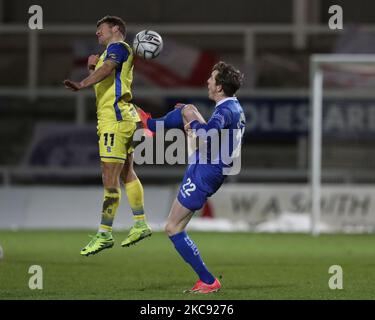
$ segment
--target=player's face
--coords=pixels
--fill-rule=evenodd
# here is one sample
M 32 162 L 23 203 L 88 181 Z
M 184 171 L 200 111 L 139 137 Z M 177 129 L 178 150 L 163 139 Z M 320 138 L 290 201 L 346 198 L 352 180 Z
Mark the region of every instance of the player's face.
M 97 29 L 96 36 L 97 34 L 99 44 L 103 45 L 107 45 L 112 37 L 113 35 L 112 28 L 109 24 L 105 23 L 102 23 Z
M 214 99 L 219 91 L 220 88 L 221 87 L 216 84 L 216 76 L 218 73 L 217 69 L 216 71 L 215 69 L 211 74 L 210 78 L 207 80 L 208 88 L 208 96 L 210 99 Z

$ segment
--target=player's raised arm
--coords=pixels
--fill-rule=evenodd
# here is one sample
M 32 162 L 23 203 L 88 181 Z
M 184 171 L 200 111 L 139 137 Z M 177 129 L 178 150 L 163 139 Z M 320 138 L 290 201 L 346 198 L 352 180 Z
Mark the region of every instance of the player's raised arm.
M 88 57 L 87 66 L 87 67 L 89 74 L 92 74 L 95 70 L 95 68 L 97 64 L 99 61 L 99 55 L 91 55 Z
M 101 67 L 97 69 L 92 73 L 85 79 L 81 81 L 83 88 L 88 87 L 97 83 L 103 80 L 109 76 L 115 69 L 117 65 L 117 63 L 112 60 L 106 60 Z
M 85 88 L 95 84 L 103 80 L 109 76 L 113 71 L 116 68 L 117 64 L 115 61 L 111 60 L 106 60 L 101 67 L 92 72 L 89 76 L 80 82 L 76 82 L 69 80 L 68 79 L 63 82 L 66 88 L 70 89 L 73 91 L 77 91 Z
M 185 130 L 189 130 L 192 129 L 196 130 L 203 129 L 204 131 L 208 131 L 212 129 L 220 130 L 225 128 L 226 127 L 231 123 L 232 119 L 232 115 L 230 111 L 230 110 L 223 108 L 221 109 L 216 111 L 210 119 L 207 124 L 202 122 L 198 120 L 195 120 L 191 121 L 185 125 Z

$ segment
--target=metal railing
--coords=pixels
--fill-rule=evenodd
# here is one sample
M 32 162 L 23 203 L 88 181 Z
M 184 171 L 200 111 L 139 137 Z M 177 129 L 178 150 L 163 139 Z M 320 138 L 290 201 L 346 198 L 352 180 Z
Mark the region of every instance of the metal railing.
M 292 35 L 294 40 L 293 44 L 295 48 L 301 49 L 301 44 L 305 46 L 307 36 L 319 34 L 338 34 L 340 31 L 329 29 L 328 25 L 309 25 L 287 24 L 258 24 L 254 25 L 248 24 L 160 24 L 134 25 L 130 24 L 128 27 L 129 32 L 136 32 L 143 29 L 154 29 L 164 35 L 189 35 L 193 34 L 198 35 L 206 34 L 213 35 L 241 35 L 243 38 L 243 61 L 245 66 L 252 66 L 255 60 L 255 56 L 257 47 L 256 36 L 268 34 L 279 35 L 281 34 Z M 28 77 L 27 86 L 30 97 L 35 97 L 38 84 L 38 71 L 37 69 L 39 57 L 39 36 L 44 34 L 65 35 L 71 34 L 90 35 L 95 35 L 95 26 L 91 25 L 74 25 L 46 24 L 42 30 L 30 30 L 26 25 L 14 24 L 0 24 L 0 34 L 28 34 L 28 69 L 27 73 Z M 361 25 L 361 30 L 375 32 L 375 25 Z
M 78 167 L 74 168 L 52 167 L 9 166 L 0 166 L 0 179 L 2 187 L 9 187 L 15 184 L 14 181 L 35 177 L 61 177 L 74 179 L 78 177 L 83 178 L 101 178 L 100 168 L 88 168 Z M 228 182 L 252 182 L 257 181 L 262 183 L 269 182 L 280 183 L 281 181 L 286 182 L 308 182 L 310 175 L 309 169 L 297 168 L 270 169 L 262 168 L 256 169 L 242 168 L 240 175 L 234 176 L 228 176 Z M 145 165 L 136 167 L 137 175 L 141 178 L 146 177 L 150 179 L 175 179 L 179 180 L 183 177 L 186 167 L 173 167 L 155 168 Z M 341 169 L 328 169 L 323 172 L 322 176 L 325 181 L 332 182 L 336 182 L 349 183 L 365 181 L 372 172 L 368 170 L 358 170 L 355 174 L 355 178 L 353 181 L 353 172 Z

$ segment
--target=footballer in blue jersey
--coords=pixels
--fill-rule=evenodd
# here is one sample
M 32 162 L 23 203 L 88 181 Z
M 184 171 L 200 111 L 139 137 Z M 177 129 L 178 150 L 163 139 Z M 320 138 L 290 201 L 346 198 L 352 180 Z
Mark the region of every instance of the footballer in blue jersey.
M 234 165 L 234 151 L 241 147 L 242 137 L 245 126 L 245 119 L 243 110 L 236 97 L 228 97 L 217 102 L 214 112 L 207 124 L 194 120 L 190 122 L 186 128 L 195 131 L 197 137 L 208 138 L 203 154 L 199 148 L 194 155 L 193 163 L 189 164 L 179 190 L 178 199 L 181 204 L 192 211 L 200 210 L 208 198 L 219 189 L 230 171 L 229 169 Z M 217 149 L 211 147 L 211 140 L 215 138 L 219 140 Z M 215 133 L 212 135 L 206 135 L 210 131 Z M 194 191 L 190 191 L 193 187 Z
M 165 128 L 184 128 L 189 137 L 205 138 L 205 152 L 201 152 L 200 145 L 193 154 L 193 159 L 188 166 L 166 222 L 165 230 L 176 249 L 184 260 L 193 268 L 199 278 L 195 285 L 185 292 L 201 293 L 205 294 L 218 291 L 221 287 L 219 280 L 210 273 L 203 261 L 197 247 L 184 230 L 196 210 L 201 209 L 208 197 L 215 193 L 223 183 L 230 169 L 235 165 L 235 159 L 240 157 L 239 153 L 245 126 L 245 118 L 243 110 L 235 95 L 242 83 L 243 76 L 241 72 L 225 62 L 220 62 L 214 66 L 210 77 L 207 81 L 209 98 L 216 103 L 215 109 L 207 124 L 196 107 L 192 105 L 178 105 L 175 109 L 161 118 L 153 119 L 150 114 L 145 113 L 142 109 L 137 109 L 144 127 L 154 132 L 156 131 L 156 122 L 163 122 Z M 214 142 L 212 138 L 226 136 L 224 140 L 220 139 L 219 145 L 216 149 L 210 147 Z M 208 136 L 208 132 L 215 133 Z

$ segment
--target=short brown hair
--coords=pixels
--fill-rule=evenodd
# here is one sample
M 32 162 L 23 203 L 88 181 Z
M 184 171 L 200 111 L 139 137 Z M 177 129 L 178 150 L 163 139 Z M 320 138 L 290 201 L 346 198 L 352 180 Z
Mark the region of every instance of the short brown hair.
M 118 26 L 120 31 L 124 37 L 125 39 L 126 35 L 126 28 L 125 23 L 120 17 L 108 15 L 99 20 L 97 23 L 97 27 L 99 27 L 101 24 L 106 23 L 110 25 L 111 27 L 116 26 Z
M 238 70 L 231 65 L 221 61 L 213 66 L 212 71 L 218 71 L 218 72 L 215 78 L 217 85 L 221 85 L 225 95 L 229 97 L 233 96 L 236 92 L 241 86 L 243 81 L 243 74 Z

